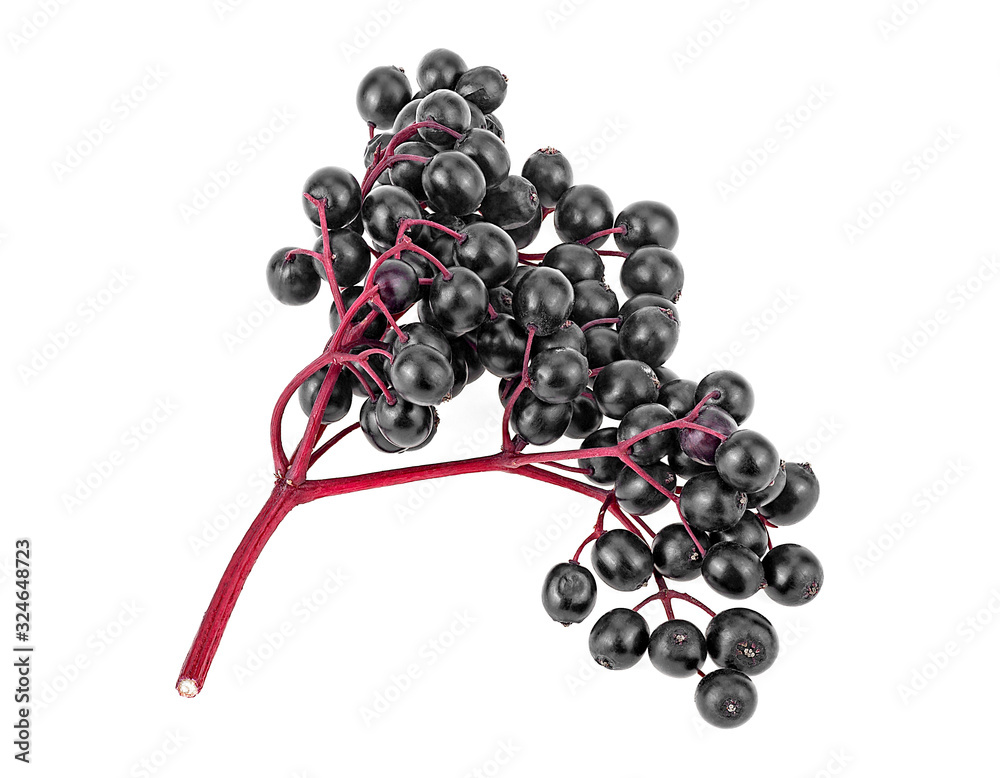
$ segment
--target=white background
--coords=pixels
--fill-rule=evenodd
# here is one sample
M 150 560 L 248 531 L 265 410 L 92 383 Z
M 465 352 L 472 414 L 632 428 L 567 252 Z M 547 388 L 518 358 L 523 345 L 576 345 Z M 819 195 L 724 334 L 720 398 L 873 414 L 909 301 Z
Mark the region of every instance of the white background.
M 369 3 L 57 2 L 9 0 L 0 19 L 3 304 L 4 496 L 0 597 L 7 643 L 14 616 L 11 565 L 15 537 L 32 538 L 35 694 L 33 766 L 35 774 L 308 776 L 365 775 L 698 775 L 966 774 L 988 757 L 996 720 L 999 595 L 996 498 L 996 227 L 1000 124 L 996 3 L 980 2 L 746 2 L 446 4 L 408 0 Z M 773 619 L 785 639 L 779 663 L 757 681 L 761 707 L 739 731 L 705 730 L 691 702 L 695 683 L 661 677 L 648 665 L 611 675 L 589 660 L 586 626 L 563 630 L 547 620 L 537 597 L 546 569 L 569 556 L 592 525 L 596 504 L 529 481 L 493 474 L 325 500 L 296 510 L 272 540 L 248 581 L 201 697 L 181 700 L 173 690 L 176 673 L 225 563 L 265 496 L 270 468 L 266 429 L 274 397 L 328 337 L 325 301 L 296 309 L 269 307 L 263 265 L 277 247 L 314 240 L 297 196 L 308 173 L 325 164 L 360 170 L 366 131 L 353 106 L 357 80 L 374 65 L 414 67 L 425 50 L 443 45 L 507 73 L 511 86 L 500 115 L 516 167 L 536 147 L 553 144 L 575 159 L 577 179 L 605 187 L 618 207 L 641 198 L 663 199 L 678 212 L 686 273 L 682 342 L 670 365 L 692 379 L 725 362 L 754 382 L 758 405 L 748 425 L 774 439 L 787 459 L 812 461 L 824 486 L 821 504 L 809 521 L 775 535 L 813 548 L 826 564 L 826 588 L 808 608 L 782 610 L 761 594 L 749 603 Z M 485 378 L 444 409 L 435 445 L 405 458 L 411 463 L 490 453 L 497 443 L 495 380 Z M 399 466 L 354 438 L 323 463 L 327 475 Z M 15 704 L 5 691 L 1 705 L 6 776 Z M 638 600 L 602 588 L 597 612 Z M 719 608 L 727 604 L 698 581 L 685 588 Z M 381 695 L 394 700 L 376 719 L 364 719 Z M 232 162 L 239 169 L 223 187 L 212 182 Z M 292 407 L 288 434 L 305 419 Z

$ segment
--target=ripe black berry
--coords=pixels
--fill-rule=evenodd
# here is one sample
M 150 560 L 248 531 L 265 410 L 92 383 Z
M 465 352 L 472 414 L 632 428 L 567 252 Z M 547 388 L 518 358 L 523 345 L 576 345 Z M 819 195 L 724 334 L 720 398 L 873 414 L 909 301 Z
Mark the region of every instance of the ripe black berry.
M 618 216 L 615 221 L 615 227 L 626 227 L 625 232 L 615 235 L 615 240 L 620 250 L 627 252 L 631 252 L 648 245 L 662 246 L 667 249 L 672 249 L 678 238 L 678 225 L 676 217 L 672 210 L 662 203 L 647 200 L 629 204 Z
M 597 663 L 608 669 L 618 670 L 631 668 L 639 662 L 646 650 L 649 640 L 649 632 L 647 623 L 641 615 L 631 610 L 623 608 L 616 608 L 603 615 L 595 624 L 590 634 L 589 641 L 590 653 Z
M 657 403 L 647 403 L 635 407 L 623 417 L 618 429 L 618 442 L 622 443 L 631 438 L 646 431 L 675 420 L 674 414 Z M 663 459 L 671 448 L 671 440 L 676 434 L 675 430 L 664 430 L 651 434 L 629 446 L 628 453 L 637 464 L 648 465 Z
M 727 729 L 740 726 L 752 717 L 757 707 L 757 693 L 753 682 L 744 674 L 735 670 L 719 669 L 708 674 L 699 682 L 695 695 L 696 706 L 703 719 L 714 726 Z
M 768 550 L 767 542 L 768 538 L 766 529 L 760 519 L 750 512 L 746 512 L 735 525 L 721 530 L 715 531 L 710 534 L 710 540 L 713 545 L 722 542 L 734 542 L 749 549 L 758 557 L 763 557 Z
M 402 398 L 419 405 L 436 405 L 441 403 L 450 393 L 454 383 L 454 373 L 451 366 L 451 360 L 439 351 L 427 345 L 416 344 L 402 348 L 395 356 L 390 369 L 390 376 L 394 389 Z
M 399 112 L 411 99 L 411 87 L 406 76 L 398 67 L 381 66 L 375 68 L 365 75 L 358 87 L 356 98 L 357 107 L 362 119 L 380 129 L 386 129 L 392 127 L 395 118 Z
M 783 526 L 795 524 L 809 515 L 818 502 L 820 489 L 818 480 L 809 463 L 786 463 L 785 471 L 786 477 L 785 485 L 776 497 L 760 507 L 760 514 L 776 525 Z
M 594 248 L 577 243 L 560 243 L 548 250 L 545 254 L 541 266 L 554 268 L 560 271 L 574 284 L 587 280 L 604 281 L 605 266 L 601 257 Z
M 418 85 L 422 91 L 429 93 L 439 89 L 452 89 L 462 74 L 468 69 L 464 59 L 454 52 L 444 48 L 437 48 L 424 55 L 417 68 L 415 77 Z
M 623 359 L 610 363 L 601 370 L 594 382 L 594 396 L 604 414 L 614 419 L 621 419 L 631 410 L 639 405 L 652 402 L 656 399 L 658 391 L 658 382 L 651 368 L 644 363 L 634 360 Z
M 643 293 L 650 293 L 662 296 L 675 302 L 679 299 L 684 283 L 684 274 L 682 266 L 676 256 L 668 249 L 658 246 L 645 246 L 636 250 L 623 261 L 620 273 L 620 280 L 625 293 L 630 297 Z
M 554 620 L 565 625 L 582 622 L 592 611 L 596 603 L 597 587 L 596 580 L 591 572 L 576 562 L 563 562 L 552 568 L 546 576 L 542 591 L 542 602 L 547 614 Z
M 466 239 L 457 245 L 455 254 L 458 264 L 475 272 L 489 288 L 500 286 L 509 280 L 517 269 L 517 249 L 511 237 L 497 226 L 486 222 L 469 225 L 465 230 Z
M 624 466 L 620 458 L 609 456 L 603 456 L 578 459 L 578 465 L 582 468 L 593 470 L 586 476 L 589 480 L 601 485 L 608 485 L 613 484 Z M 611 447 L 617 445 L 617 429 L 613 427 L 605 427 L 597 430 L 586 437 L 581 444 L 581 449 L 602 448 Z
M 274 297 L 280 302 L 287 305 L 300 305 L 310 302 L 318 294 L 321 284 L 320 277 L 317 273 L 312 258 L 304 254 L 288 254 L 295 249 L 287 246 L 274 253 L 268 262 L 266 275 L 268 287 Z
M 633 591 L 645 585 L 653 571 L 652 555 L 644 541 L 632 532 L 624 529 L 616 529 L 604 533 L 595 541 L 592 551 L 592 564 L 597 575 L 609 586 L 619 591 Z
M 530 390 L 526 389 L 516 399 L 510 418 L 511 424 L 516 433 L 533 445 L 546 445 L 557 440 L 564 434 L 570 423 L 572 412 L 571 406 L 566 403 L 548 403 L 538 398 Z
M 359 183 L 349 171 L 339 167 L 324 167 L 312 174 L 303 186 L 303 191 L 321 202 L 325 201 L 325 212 L 327 228 L 331 230 L 341 228 L 353 221 L 360 214 L 361 202 L 361 189 Z M 316 226 L 320 225 L 319 208 L 306 198 L 302 198 L 303 206 L 308 217 Z
M 535 188 L 528 180 L 516 175 L 511 175 L 487 191 L 480 210 L 484 219 L 506 230 L 518 228 L 529 222 L 538 210 L 538 197 Z
M 352 394 L 349 383 L 341 373 L 333 386 L 330 396 L 323 414 L 323 423 L 328 424 L 338 421 L 346 416 L 351 406 Z M 307 378 L 299 388 L 297 393 L 300 406 L 306 415 L 311 414 L 323 382 L 329 369 L 324 366 Z
M 732 599 L 745 599 L 754 595 L 765 583 L 763 567 L 759 558 L 752 550 L 733 542 L 722 542 L 711 546 L 706 552 L 702 568 L 702 575 L 706 583 L 717 592 Z
M 507 92 L 507 81 L 497 68 L 488 66 L 479 66 L 467 70 L 459 77 L 454 86 L 455 91 L 467 100 L 481 109 L 484 114 L 490 114 L 502 104 Z
M 742 424 L 748 417 L 754 408 L 754 393 L 750 384 L 742 375 L 729 370 L 720 370 L 707 375 L 699 382 L 696 392 L 696 399 L 700 400 L 712 392 L 719 392 L 721 396 L 709 400 L 707 404 L 717 406 L 727 412 L 738 424 Z
M 433 431 L 437 421 L 436 413 L 431 407 L 415 404 L 403 399 L 398 399 L 391 405 L 385 396 L 381 394 L 376 403 L 375 418 L 379 428 L 388 441 L 405 449 L 417 446 L 424 442 Z
M 511 160 L 505 145 L 492 133 L 484 129 L 473 128 L 455 143 L 454 150 L 467 155 L 479 166 L 485 177 L 487 188 L 493 187 L 503 182 L 508 176 L 510 170 Z
M 536 268 L 519 283 L 514 290 L 513 309 L 515 318 L 523 328 L 534 327 L 537 335 L 550 335 L 560 328 L 568 318 L 573 306 L 574 297 L 573 288 L 563 274 L 551 268 Z
M 521 175 L 532 182 L 536 188 L 542 205 L 548 208 L 554 207 L 563 194 L 573 185 L 573 173 L 571 164 L 561 152 L 551 147 L 546 147 L 533 152 L 528 158 L 524 164 Z
M 619 330 L 619 341 L 622 351 L 628 358 L 640 360 L 653 367 L 661 365 L 673 354 L 679 339 L 679 324 L 670 311 L 652 307 L 646 307 L 637 311 L 624 320 Z
M 703 560 L 702 556 L 687 530 L 681 523 L 667 524 L 655 535 L 652 547 L 654 569 L 662 575 L 673 580 L 691 580 L 698 577 Z M 704 549 L 709 547 L 709 535 L 698 530 L 693 530 L 695 536 Z
M 555 229 L 560 239 L 565 242 L 577 242 L 597 232 L 610 229 L 614 220 L 611 198 L 601 188 L 587 184 L 570 187 L 562 196 L 555 207 L 554 218 Z M 607 236 L 603 236 L 592 241 L 589 245 L 593 248 L 598 248 L 606 242 Z
M 784 544 L 775 547 L 764 556 L 763 563 L 764 574 L 767 585 L 765 591 L 770 598 L 781 604 L 792 606 L 801 605 L 811 601 L 818 593 L 823 585 L 824 573 L 819 559 L 805 547 L 795 544 Z
M 758 612 L 745 608 L 732 608 L 718 613 L 710 622 L 706 631 L 708 651 L 715 663 L 722 667 L 740 671 L 748 675 L 760 674 L 770 667 L 777 658 L 779 647 L 777 634 L 771 622 Z
M 579 352 L 569 348 L 545 349 L 530 359 L 528 368 L 529 388 L 538 398 L 551 403 L 567 403 L 577 398 L 586 389 L 589 378 L 589 370 L 586 358 Z
M 749 493 L 757 492 L 767 487 L 777 475 L 781 461 L 776 448 L 762 434 L 749 430 L 742 429 L 734 431 L 718 448 L 715 457 L 715 464 L 721 478 L 741 491 Z
M 429 308 L 441 329 L 450 336 L 458 335 L 471 331 L 481 324 L 488 316 L 488 292 L 486 286 L 476 274 L 467 268 L 457 267 L 452 270 L 450 279 L 440 275 L 435 277 L 428 295 Z
M 686 620 L 672 619 L 661 624 L 653 630 L 649 638 L 648 651 L 651 662 L 658 671 L 672 677 L 685 677 L 693 675 L 703 666 L 707 656 L 706 638 L 694 624 Z
M 417 122 L 435 122 L 463 135 L 470 129 L 472 120 L 470 107 L 464 98 L 449 89 L 444 88 L 428 93 L 418 104 L 415 117 Z M 440 147 L 451 147 L 455 141 L 454 137 L 443 130 L 433 127 L 421 127 L 418 131 L 420 138 L 433 145 Z
M 477 350 L 479 358 L 486 370 L 499 377 L 512 377 L 520 375 L 523 364 L 523 357 L 527 339 L 525 331 L 509 315 L 501 314 L 495 319 L 486 321 L 477 329 Z
M 669 498 L 632 469 L 625 466 L 619 473 L 615 482 L 615 496 L 618 503 L 628 513 L 639 515 L 647 515 L 657 511 L 666 505 Z M 668 490 L 672 490 L 676 485 L 676 476 L 660 461 L 640 468 L 648 475 Z
M 424 168 L 421 181 L 429 203 L 437 212 L 459 216 L 476 210 L 483 201 L 487 191 L 485 178 L 479 166 L 468 156 L 457 151 L 445 151 L 434 156 Z

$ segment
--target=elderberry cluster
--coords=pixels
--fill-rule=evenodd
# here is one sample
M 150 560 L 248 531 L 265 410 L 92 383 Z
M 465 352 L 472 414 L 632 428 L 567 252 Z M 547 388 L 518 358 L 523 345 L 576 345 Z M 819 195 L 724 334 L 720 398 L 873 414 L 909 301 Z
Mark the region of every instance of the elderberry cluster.
M 748 599 L 762 589 L 774 602 L 790 606 L 804 605 L 817 595 L 825 578 L 821 564 L 812 552 L 798 544 L 771 545 L 768 528 L 797 524 L 813 510 L 819 499 L 819 483 L 809 464 L 785 463 L 765 436 L 740 426 L 752 412 L 755 394 L 746 379 L 732 371 L 715 371 L 697 383 L 672 376 L 660 366 L 653 371 L 662 381 L 655 389 L 640 381 L 615 379 L 613 392 L 601 387 L 608 370 L 602 370 L 592 390 L 599 408 L 608 417 L 621 419 L 617 427 L 603 427 L 583 442 L 582 449 L 627 444 L 628 458 L 601 456 L 578 460 L 593 482 L 612 486 L 613 502 L 631 523 L 675 501 L 681 521 L 663 526 L 648 545 L 636 528 L 603 530 L 603 510 L 593 533 L 580 548 L 593 540 L 592 565 L 599 578 L 616 591 L 634 591 L 656 577 L 660 591 L 633 609 L 616 608 L 601 616 L 592 628 L 588 645 L 595 661 L 612 671 L 634 667 L 646 653 L 655 669 L 673 678 L 701 674 L 695 697 L 698 710 L 709 723 L 726 728 L 738 726 L 754 715 L 758 695 L 750 677 L 770 668 L 778 654 L 778 638 L 772 623 L 757 611 L 739 607 L 715 613 L 693 598 L 668 588 L 665 580 L 688 581 L 701 576 L 714 592 L 734 600 Z M 576 558 L 555 566 L 547 575 L 541 596 L 550 618 L 567 625 L 583 621 L 595 608 L 597 589 L 595 575 L 578 563 Z M 712 617 L 704 633 L 690 621 L 674 618 L 671 602 L 680 599 L 695 603 Z M 651 631 L 638 608 L 656 599 L 663 600 L 669 619 Z M 719 669 L 704 675 L 701 669 L 709 655 Z M 660 426 L 668 426 L 628 445 L 631 440 Z M 679 419 L 690 422 L 669 429 L 669 422 Z
M 691 382 L 664 366 L 678 343 L 684 269 L 672 250 L 678 238 L 678 221 L 669 206 L 653 201 L 635 202 L 616 213 L 608 193 L 593 185 L 577 183 L 567 157 L 549 146 L 532 153 L 515 175 L 496 111 L 506 98 L 507 80 L 495 67 L 469 67 L 456 53 L 437 48 L 420 60 L 416 94 L 402 69 L 378 66 L 362 79 L 356 105 L 370 129 L 362 181 L 338 166 L 319 169 L 304 183 L 304 210 L 319 234 L 313 249 L 282 248 L 267 263 L 268 286 L 279 301 L 297 306 L 315 299 L 324 281 L 332 281 L 329 357 L 297 385 L 299 404 L 309 416 L 324 395 L 323 425 L 346 418 L 354 397 L 360 398 L 359 427 L 371 445 L 389 454 L 421 448 L 433 439 L 439 423 L 436 407 L 488 372 L 499 379 L 505 453 L 515 457 L 528 445 L 550 445 L 564 436 L 581 441 L 576 470 L 608 491 L 592 536 L 592 564 L 597 575 L 614 590 L 633 591 L 655 577 L 669 619 L 651 632 L 637 609 L 614 609 L 597 620 L 589 639 L 594 660 L 611 669 L 631 668 L 647 652 L 655 668 L 669 676 L 704 675 L 695 692 L 698 710 L 717 726 L 736 726 L 751 717 L 758 699 L 750 677 L 771 666 L 779 650 L 773 625 L 757 612 L 739 607 L 715 614 L 694 599 L 667 587 L 666 580 L 702 579 L 719 594 L 738 600 L 763 590 L 775 601 L 794 606 L 813 599 L 822 585 L 823 570 L 813 553 L 792 543 L 771 548 L 768 527 L 796 524 L 814 508 L 820 491 L 809 464 L 785 464 L 767 438 L 741 426 L 754 408 L 754 391 L 742 375 L 722 370 Z M 581 623 L 596 607 L 595 576 L 575 559 L 556 566 L 544 580 L 543 605 L 555 622 Z M 713 615 L 706 631 L 673 616 L 671 602 L 691 601 Z M 551 214 L 560 243 L 541 254 L 523 254 Z M 675 503 L 682 519 L 653 533 L 640 518 Z M 606 261 L 619 262 L 622 297 L 606 283 Z M 604 530 L 606 512 L 623 522 L 623 529 Z M 720 669 L 705 675 L 700 670 L 709 654 Z M 611 236 L 618 250 L 601 250 Z

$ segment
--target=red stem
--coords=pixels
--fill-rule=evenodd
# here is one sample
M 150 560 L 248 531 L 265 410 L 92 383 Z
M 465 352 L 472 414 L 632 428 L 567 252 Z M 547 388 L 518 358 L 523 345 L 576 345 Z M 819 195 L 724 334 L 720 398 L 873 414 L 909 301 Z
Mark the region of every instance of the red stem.
M 627 228 L 623 227 L 615 227 L 596 232 L 578 241 L 580 243 L 586 245 L 602 237 L 615 234 L 624 234 Z

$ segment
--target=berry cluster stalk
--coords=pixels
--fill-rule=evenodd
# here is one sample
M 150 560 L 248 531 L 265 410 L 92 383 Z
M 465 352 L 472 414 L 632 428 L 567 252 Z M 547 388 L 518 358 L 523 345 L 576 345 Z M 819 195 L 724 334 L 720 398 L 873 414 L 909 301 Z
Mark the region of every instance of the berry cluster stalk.
M 629 457 L 629 447 L 646 437 L 670 429 L 692 429 L 724 440 L 726 435 L 693 422 L 704 404 L 717 397 L 710 393 L 684 418 L 654 427 L 612 446 L 524 454 L 525 440 L 510 434 L 510 413 L 518 396 L 528 385 L 528 359 L 535 330 L 529 329 L 521 378 L 506 403 L 500 451 L 490 456 L 325 479 L 307 479 L 308 471 L 319 459 L 360 425 L 354 422 L 320 446 L 326 427 L 322 417 L 335 384 L 344 369 L 369 378 L 390 404 L 396 400 L 369 361 L 374 355 L 392 362 L 391 354 L 363 336 L 366 328 L 381 314 L 402 343 L 408 338 L 395 321 L 406 312 L 391 314 L 381 299 L 373 276 L 381 263 L 406 251 L 419 252 L 447 278 L 451 272 L 432 255 L 414 244 L 407 233 L 412 227 L 423 226 L 442 231 L 461 242 L 465 236 L 428 220 L 405 220 L 400 224 L 396 245 L 377 257 L 367 276 L 363 293 L 347 307 L 337 284 L 325 215 L 325 202 L 304 195 L 318 210 L 323 244 L 322 253 L 297 248 L 288 255 L 305 254 L 323 263 L 340 323 L 321 354 L 304 367 L 280 393 L 271 418 L 270 435 L 276 480 L 272 493 L 240 543 L 221 578 L 179 674 L 176 689 L 184 697 L 194 697 L 203 689 L 205 680 L 244 583 L 270 537 L 293 507 L 322 498 L 432 479 L 475 473 L 505 472 L 548 483 L 597 500 L 602 505 L 594 530 L 577 552 L 575 560 L 586 545 L 601 536 L 606 512 L 615 517 L 626 529 L 641 537 L 644 530 L 652 539 L 653 532 L 639 517 L 627 515 L 615 501 L 613 489 L 602 489 L 565 475 L 590 472 L 585 468 L 562 464 L 566 461 L 615 456 L 677 505 L 679 493 L 656 481 Z M 309 377 L 322 368 L 328 368 L 301 438 L 289 457 L 280 438 L 284 414 L 291 397 Z M 422 126 L 453 132 L 435 122 L 421 122 L 399 132 L 384 151 L 378 148 L 361 187 L 366 194 L 384 170 L 413 156 L 393 154 L 396 146 L 415 135 Z M 670 616 L 672 599 L 687 600 L 711 614 L 709 609 L 688 595 L 668 589 L 662 577 L 657 577 L 659 591 L 645 602 L 660 598 Z M 580 241 L 584 244 L 617 230 L 606 230 Z M 705 553 L 682 515 L 681 519 L 701 553 Z M 351 353 L 359 346 L 372 346 L 358 353 Z M 368 305 L 370 313 L 359 314 Z

